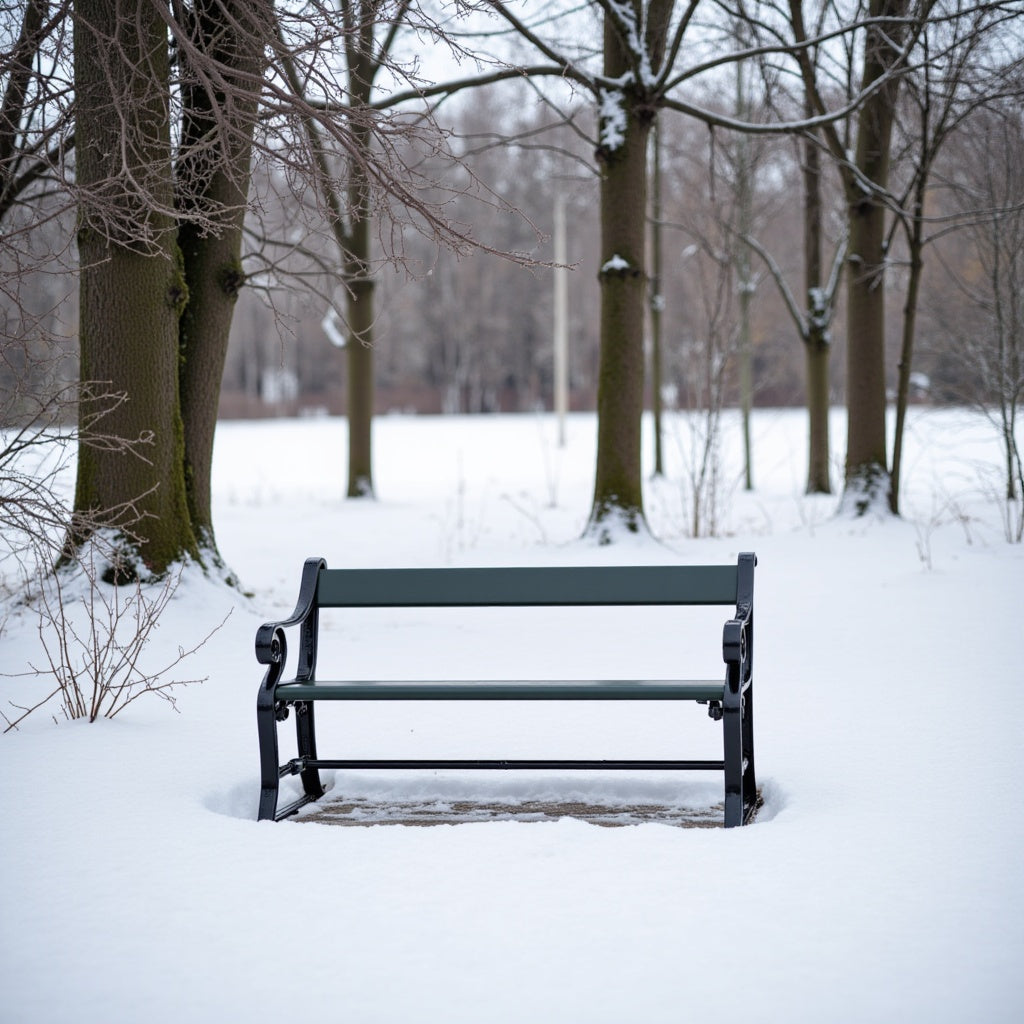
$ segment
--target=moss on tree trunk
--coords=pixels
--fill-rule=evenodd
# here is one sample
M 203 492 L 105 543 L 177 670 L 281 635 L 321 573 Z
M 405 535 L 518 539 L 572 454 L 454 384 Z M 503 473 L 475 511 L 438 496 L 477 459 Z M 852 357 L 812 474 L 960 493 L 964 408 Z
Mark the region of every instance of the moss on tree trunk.
M 250 170 L 251 150 L 264 63 L 263 43 L 270 23 L 269 8 L 260 0 L 198 0 L 195 11 L 190 52 L 182 57 L 183 63 L 197 66 L 198 73 L 187 80 L 183 92 L 182 134 L 177 172 L 177 198 L 180 217 L 179 238 L 189 296 L 180 324 L 180 389 L 185 442 L 184 455 L 189 514 L 201 546 L 217 559 L 211 504 L 211 468 L 221 383 L 236 300 L 245 280 L 240 258 Z M 222 87 L 214 90 L 202 66 L 217 66 Z
M 175 241 L 170 137 L 166 86 L 168 75 L 166 28 L 157 7 L 120 1 L 78 0 L 75 13 L 76 162 L 80 204 L 80 346 L 82 379 L 108 382 L 128 397 L 102 421 L 103 433 L 132 441 L 143 438 L 142 458 L 121 446 L 83 446 L 79 454 L 75 502 L 79 525 L 97 514 L 124 531 L 124 541 L 154 571 L 161 572 L 181 556 L 198 554 L 187 508 L 183 464 L 183 434 L 178 391 L 178 319 L 187 295 Z M 79 530 L 69 540 L 83 540 Z

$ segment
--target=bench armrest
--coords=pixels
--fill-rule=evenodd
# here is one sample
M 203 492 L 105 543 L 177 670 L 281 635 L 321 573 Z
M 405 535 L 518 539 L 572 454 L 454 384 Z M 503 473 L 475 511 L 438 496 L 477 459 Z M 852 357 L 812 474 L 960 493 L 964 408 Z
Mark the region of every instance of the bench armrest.
M 314 557 L 306 560 L 301 577 L 299 595 L 294 611 L 287 619 L 262 624 L 256 632 L 255 649 L 257 661 L 263 665 L 277 666 L 277 678 L 282 673 L 287 654 L 287 645 L 285 639 L 285 628 L 300 625 L 302 648 L 300 652 L 299 678 L 311 678 L 316 662 L 316 650 L 318 607 L 316 599 L 319 573 L 326 565 L 324 558 Z
M 754 571 L 757 561 L 754 553 L 741 553 L 738 560 L 737 574 L 737 599 L 736 616 L 726 622 L 723 631 L 723 659 L 727 666 L 727 690 L 737 693 L 748 685 L 752 675 L 753 635 L 753 593 Z

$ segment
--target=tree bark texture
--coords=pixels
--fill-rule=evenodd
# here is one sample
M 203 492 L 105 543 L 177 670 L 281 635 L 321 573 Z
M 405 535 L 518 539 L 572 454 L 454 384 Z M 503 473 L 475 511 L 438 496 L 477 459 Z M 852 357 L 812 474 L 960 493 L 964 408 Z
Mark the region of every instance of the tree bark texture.
M 18 138 L 24 124 L 24 105 L 31 78 L 32 68 L 43 27 L 44 16 L 48 13 L 46 0 L 26 0 L 19 35 L 13 47 L 4 56 L 6 78 L 0 102 L 0 219 L 12 207 L 17 190 L 15 183 L 19 168 L 16 159 Z
M 374 407 L 374 360 L 373 335 L 374 307 L 373 303 L 374 281 L 365 275 L 349 282 L 348 314 L 349 338 L 345 351 L 347 358 L 348 478 L 347 497 L 374 497 L 372 469 L 372 427 Z
M 831 347 L 827 340 L 822 340 L 817 332 L 813 332 L 805 345 L 806 395 L 808 414 L 808 477 L 806 494 L 831 494 L 830 481 L 829 414 L 829 368 Z
M 753 491 L 753 459 L 751 433 L 751 422 L 754 394 L 753 350 L 751 323 L 751 309 L 754 286 L 750 250 L 747 244 L 740 240 L 734 247 L 734 259 L 738 281 L 739 330 L 738 345 L 738 378 L 740 398 L 744 472 L 744 490 Z M 737 139 L 735 191 L 737 204 L 738 233 L 741 239 L 748 237 L 753 228 L 753 212 L 754 167 L 750 140 L 742 133 Z M 736 117 L 742 120 L 748 120 L 750 113 L 742 63 L 736 63 Z
M 878 191 L 888 185 L 891 139 L 899 81 L 893 76 L 867 99 L 859 112 L 854 174 L 846 176 L 849 229 L 849 253 L 847 263 L 847 398 L 848 428 L 844 507 L 861 515 L 890 498 L 886 443 L 885 312 L 886 209 Z M 892 69 L 897 55 L 896 48 L 906 32 L 904 25 L 892 21 L 867 27 L 862 88 L 867 89 Z M 869 17 L 879 19 L 905 17 L 909 0 L 870 0 Z
M 351 212 L 347 251 L 343 255 L 348 296 L 347 306 L 349 337 L 345 352 L 348 358 L 348 498 L 374 498 L 373 456 L 374 390 L 374 284 L 371 265 L 371 225 L 372 219 L 370 187 L 364 163 L 370 161 L 371 134 L 368 125 L 360 124 L 353 127 L 352 137 L 355 144 L 355 153 L 349 163 L 348 199 Z M 374 37 L 370 25 L 370 37 L 350 59 L 350 77 L 359 102 L 369 102 L 373 82 L 380 65 L 369 60 Z
M 372 139 L 369 124 L 357 119 L 352 126 L 354 151 L 349 161 L 348 195 L 350 216 L 347 244 L 342 250 L 348 294 L 347 316 L 350 333 L 347 347 L 348 497 L 374 497 L 372 466 L 372 437 L 375 383 L 374 354 L 374 284 L 371 267 L 371 194 L 365 166 L 370 163 Z M 368 108 L 374 83 L 387 52 L 378 52 L 375 42 L 375 11 L 372 5 L 362 4 L 351 8 L 352 26 L 347 51 L 350 103 L 354 108 Z
M 190 517 L 201 546 L 217 558 L 211 507 L 211 468 L 220 389 L 234 309 L 244 278 L 240 260 L 243 222 L 245 217 L 253 136 L 271 14 L 263 0 L 197 0 L 190 29 L 189 51 L 180 55 L 185 72 L 180 156 L 177 169 L 179 224 L 178 241 L 182 254 L 189 298 L 180 322 L 180 388 L 185 441 L 185 473 Z
M 902 468 L 903 440 L 909 399 L 910 381 L 913 362 L 913 348 L 916 329 L 916 315 L 923 271 L 923 200 L 920 196 L 915 200 L 914 219 L 908 244 L 910 269 L 904 306 L 903 324 L 896 394 L 896 417 L 894 431 L 890 495 L 890 509 L 895 514 L 899 515 L 900 483 Z
M 127 0 L 77 0 L 74 27 L 75 59 L 77 184 L 79 189 L 80 325 L 81 379 L 108 382 L 128 398 L 104 420 L 104 432 L 130 440 L 145 438 L 144 459 L 116 446 L 109 448 L 84 446 L 79 453 L 75 508 L 80 517 L 107 516 L 110 523 L 138 537 L 138 553 L 149 568 L 159 573 L 181 556 L 198 553 L 187 510 L 182 457 L 183 435 L 178 396 L 178 321 L 187 294 L 176 247 L 167 88 L 168 58 L 166 27 L 157 4 L 140 4 Z
M 646 528 L 642 500 L 641 438 L 644 380 L 643 336 L 646 287 L 645 255 L 647 198 L 647 142 L 654 114 L 634 85 L 603 94 L 600 122 L 601 139 L 597 154 L 600 171 L 601 268 L 600 273 L 600 340 L 597 402 L 598 432 L 594 500 L 587 532 L 603 544 L 613 540 L 611 529 L 616 522 L 633 532 Z M 606 15 L 604 68 L 607 78 L 618 79 L 631 68 L 630 55 L 612 19 Z
M 375 313 L 371 258 L 372 196 L 366 168 L 372 163 L 372 130 L 370 105 L 375 79 L 388 56 L 398 24 L 405 19 L 409 4 L 401 3 L 392 13 L 391 27 L 379 45 L 375 37 L 380 14 L 377 4 L 341 2 L 338 7 L 346 30 L 347 96 L 351 148 L 347 158 L 347 184 L 341 186 L 332 175 L 324 139 L 315 118 L 305 114 L 301 119 L 316 167 L 317 186 L 326 209 L 329 226 L 338 250 L 342 282 L 347 291 L 345 320 L 349 334 L 344 351 L 347 373 L 348 463 L 347 497 L 373 497 L 372 454 L 372 427 L 375 387 L 373 350 Z M 304 87 L 292 62 L 285 60 L 285 68 L 295 93 L 302 96 Z
M 808 413 L 808 472 L 806 493 L 831 494 L 830 473 L 829 400 L 830 325 L 833 296 L 826 294 L 826 283 L 823 278 L 822 247 L 821 159 L 817 143 L 809 139 L 803 146 L 805 291 L 807 303 L 807 329 L 804 337 L 806 380 L 806 398 Z
M 660 137 L 657 122 L 652 129 L 652 210 L 651 245 L 652 273 L 651 286 L 653 293 L 650 303 L 651 327 L 651 393 L 654 435 L 654 476 L 664 475 L 663 452 L 663 408 L 662 404 L 663 370 L 662 317 L 664 305 L 662 290 L 663 283 L 662 210 L 662 182 Z

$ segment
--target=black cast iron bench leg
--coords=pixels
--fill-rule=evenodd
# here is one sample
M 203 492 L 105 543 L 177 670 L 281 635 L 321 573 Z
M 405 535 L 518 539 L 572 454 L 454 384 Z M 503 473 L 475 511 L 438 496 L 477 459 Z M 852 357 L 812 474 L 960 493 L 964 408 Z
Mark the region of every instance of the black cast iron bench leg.
M 297 701 L 294 706 L 298 758 L 304 763 L 317 759 L 315 730 L 314 703 L 309 701 Z M 304 767 L 300 773 L 304 793 L 309 801 L 318 799 L 325 794 L 317 767 Z
M 751 684 L 745 692 L 730 699 L 728 694 L 724 705 L 723 726 L 725 793 L 724 823 L 726 828 L 742 825 L 748 821 L 756 807 L 756 782 L 754 766 L 753 735 L 753 688 Z
M 754 760 L 753 715 L 753 686 L 751 682 L 746 691 L 742 717 L 742 735 L 744 766 L 743 781 L 744 825 L 751 818 L 758 806 Z
M 743 774 L 742 695 L 730 695 L 727 688 L 723 709 L 724 779 L 725 798 L 724 817 L 725 828 L 742 825 L 744 808 Z
M 261 786 L 258 816 L 258 820 L 275 820 L 278 798 L 280 773 L 275 702 L 272 689 L 264 687 L 260 692 L 257 709 L 257 725 L 260 755 L 261 777 Z

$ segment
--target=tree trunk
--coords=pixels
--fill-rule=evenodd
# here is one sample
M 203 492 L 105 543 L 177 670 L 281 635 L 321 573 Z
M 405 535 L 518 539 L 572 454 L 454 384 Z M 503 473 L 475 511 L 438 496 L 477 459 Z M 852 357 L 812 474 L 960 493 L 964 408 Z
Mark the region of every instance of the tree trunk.
M 747 492 L 753 490 L 751 422 L 754 386 L 751 322 L 751 305 L 753 286 L 749 248 L 741 242 L 736 251 L 739 292 L 738 296 L 739 318 L 738 361 L 738 378 L 740 394 L 742 440 L 743 444 L 744 488 Z M 749 180 L 742 173 L 740 202 L 741 210 L 749 207 Z M 741 212 L 740 221 L 741 238 L 750 231 L 749 216 Z M 741 148 L 746 140 L 740 140 Z
M 859 111 L 855 162 L 856 174 L 848 175 L 846 184 L 849 225 L 849 246 L 847 288 L 847 395 L 848 435 L 843 509 L 858 515 L 888 507 L 890 484 L 886 451 L 885 310 L 884 274 L 886 254 L 885 207 L 877 190 L 888 186 L 891 138 L 899 79 L 894 77 L 872 94 Z M 866 33 L 862 88 L 866 89 L 892 69 L 898 44 L 907 30 L 897 22 L 871 24 Z M 909 0 L 870 0 L 869 17 L 876 19 L 898 19 L 905 15 Z
M 352 126 L 353 152 L 349 162 L 349 216 L 348 251 L 343 253 L 348 294 L 347 310 L 350 335 L 347 347 L 348 497 L 375 497 L 372 470 L 372 428 L 375 386 L 374 361 L 374 284 L 371 263 L 371 194 L 366 169 L 372 158 L 370 125 L 358 115 Z M 358 35 L 352 34 L 349 53 L 350 103 L 363 113 L 370 102 L 374 80 L 380 69 L 382 56 L 375 52 L 373 11 L 362 9 Z M 353 46 L 357 37 L 360 45 Z
M 347 359 L 348 478 L 347 497 L 374 497 L 372 470 L 372 427 L 374 404 L 374 361 L 373 357 L 374 281 L 364 272 L 362 276 L 353 276 L 349 283 L 348 320 L 350 335 L 345 351 Z
M 833 307 L 833 297 L 826 294 L 822 261 L 822 222 L 820 153 L 816 141 L 808 140 L 804 145 L 804 245 L 807 324 L 805 336 L 806 398 L 808 413 L 808 473 L 806 493 L 831 494 L 830 475 L 829 402 L 830 396 L 829 379 L 831 311 Z
M 372 469 L 372 437 L 375 389 L 374 353 L 375 291 L 371 261 L 371 191 L 366 169 L 371 161 L 372 134 L 366 118 L 375 79 L 387 55 L 389 43 L 384 41 L 379 51 L 375 38 L 377 12 L 373 5 L 364 4 L 351 10 L 352 23 L 348 43 L 349 104 L 355 113 L 351 126 L 353 147 L 348 168 L 349 231 L 342 245 L 339 221 L 337 233 L 348 291 L 347 317 L 350 334 L 345 351 L 347 361 L 348 472 L 347 496 L 351 498 L 371 498 L 375 496 Z M 404 11 L 396 14 L 400 21 L 405 16 Z
M 601 268 L 599 274 L 601 302 L 600 319 L 600 346 L 597 401 L 598 431 L 595 491 L 587 534 L 602 543 L 612 542 L 616 524 L 634 533 L 646 529 L 642 498 L 641 443 L 644 379 L 643 334 L 646 289 L 645 254 L 647 183 L 647 141 L 654 113 L 637 101 L 636 89 L 631 86 L 603 92 L 597 157 L 600 169 Z M 604 69 L 608 79 L 617 79 L 630 69 L 629 56 L 609 17 L 605 16 Z
M 861 194 L 850 203 L 850 255 L 848 259 L 847 302 L 847 393 L 848 435 L 844 505 L 851 501 L 853 510 L 862 515 L 883 500 L 888 501 L 889 481 L 886 444 L 885 341 L 884 321 L 885 305 L 884 270 L 885 209 L 875 198 Z
M 819 331 L 813 331 L 805 344 L 806 396 L 808 415 L 808 476 L 806 494 L 831 494 L 830 481 L 829 411 L 829 367 L 831 347 L 827 339 L 822 339 Z
M 754 386 L 751 323 L 751 308 L 754 285 L 749 246 L 741 240 L 748 237 L 752 230 L 752 193 L 754 184 L 750 140 L 742 133 L 737 140 L 736 191 L 739 242 L 734 254 L 738 284 L 739 329 L 738 348 L 738 371 L 740 398 L 744 472 L 744 490 L 753 491 L 751 424 Z M 742 63 L 736 63 L 736 114 L 739 119 L 746 120 L 750 114 L 746 96 Z
M 6 78 L 0 102 L 0 219 L 8 212 L 13 204 L 18 190 L 15 185 L 18 174 L 22 169 L 14 158 L 17 152 L 19 136 L 24 126 L 25 118 L 24 104 L 32 75 L 32 68 L 40 42 L 44 16 L 48 14 L 47 0 L 27 0 L 24 7 L 20 32 L 13 48 L 6 51 L 4 57 Z M 4 39 L 6 45 L 10 46 L 10 36 Z
M 920 196 L 915 204 L 913 224 L 909 241 L 909 253 L 910 271 L 904 307 L 901 348 L 898 371 L 890 498 L 890 509 L 895 514 L 899 515 L 900 484 L 904 430 L 908 404 L 913 355 L 913 347 L 916 328 L 916 314 L 923 270 L 923 205 Z
M 256 120 L 269 14 L 263 3 L 250 0 L 196 0 L 190 42 L 192 51 L 180 54 L 187 75 L 183 93 L 181 155 L 176 172 L 180 223 L 178 241 L 183 259 L 189 298 L 180 323 L 180 386 L 185 438 L 185 475 L 191 521 L 201 545 L 217 560 L 211 505 L 211 465 L 221 382 L 235 304 L 244 280 L 240 259 L 243 221 L 245 217 L 253 134 Z M 211 82 L 223 82 L 224 87 L 214 90 Z
M 652 134 L 652 245 L 652 294 L 650 303 L 651 319 L 651 385 L 654 438 L 654 476 L 664 475 L 663 454 L 663 407 L 662 402 L 663 364 L 662 315 L 664 308 L 662 266 L 662 181 L 660 135 L 656 122 Z
M 79 190 L 80 328 L 81 379 L 109 382 L 128 397 L 104 421 L 104 432 L 126 439 L 148 438 L 144 460 L 120 448 L 83 447 L 79 452 L 75 505 L 79 525 L 99 515 L 119 529 L 130 557 L 139 556 L 152 571 L 161 572 L 181 556 L 198 554 L 188 514 L 182 458 L 183 439 L 178 386 L 178 320 L 187 295 L 176 248 L 167 85 L 169 69 L 166 27 L 157 4 L 139 4 L 126 0 L 77 0 L 74 27 L 77 185 Z M 77 528 L 68 539 L 73 544 L 85 539 Z

